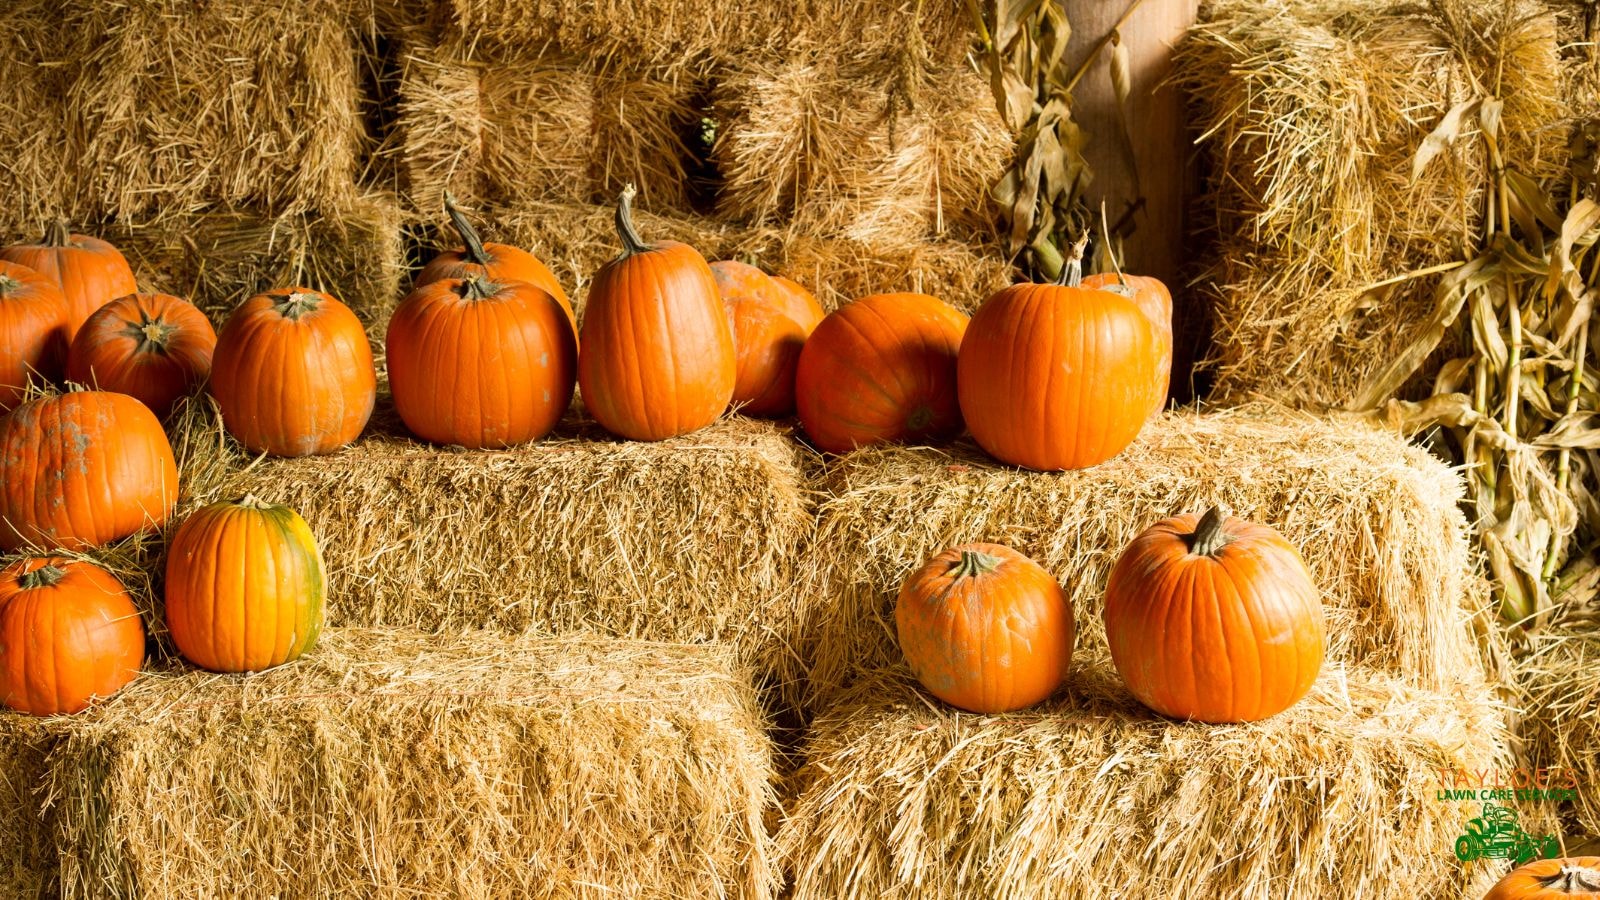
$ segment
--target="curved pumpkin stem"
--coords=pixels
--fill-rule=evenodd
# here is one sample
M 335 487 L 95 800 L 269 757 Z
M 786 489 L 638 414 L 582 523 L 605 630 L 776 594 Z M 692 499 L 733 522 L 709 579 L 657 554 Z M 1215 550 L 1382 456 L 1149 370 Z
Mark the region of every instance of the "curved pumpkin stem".
M 485 249 L 481 238 L 474 227 L 459 207 L 453 194 L 446 190 L 444 197 L 445 208 L 454 228 L 463 242 L 466 257 L 470 262 L 486 267 L 490 265 L 491 261 Z
M 52 564 L 40 567 L 21 576 L 19 583 L 23 589 L 34 589 L 51 587 L 59 583 L 67 575 L 63 569 Z
M 958 579 L 972 577 L 993 571 L 1001 564 L 1002 558 L 979 551 L 971 550 L 965 550 L 961 552 L 959 560 L 950 568 L 950 574 Z
M 47 229 L 43 242 L 46 247 L 65 247 L 69 245 L 71 237 L 67 219 L 60 216 Z
M 1088 241 L 1088 236 L 1086 232 L 1076 240 L 1062 268 L 1060 276 L 1055 283 L 1058 286 L 1077 287 L 1081 284 L 1083 260 Z
M 1107 219 L 1105 202 L 1102 198 L 1100 213 L 1103 238 L 1105 242 L 1106 255 L 1111 263 L 1120 287 L 1127 290 L 1128 284 L 1117 259 Z
M 1193 554 L 1205 556 L 1215 556 L 1225 546 L 1234 540 L 1224 529 L 1226 514 L 1220 506 L 1213 506 L 1200 520 L 1190 538 L 1190 549 Z
M 618 236 L 624 246 L 623 255 L 625 257 L 649 251 L 651 248 L 638 233 L 632 220 L 632 201 L 637 192 L 632 183 L 625 186 L 620 195 L 615 217 L 615 225 Z

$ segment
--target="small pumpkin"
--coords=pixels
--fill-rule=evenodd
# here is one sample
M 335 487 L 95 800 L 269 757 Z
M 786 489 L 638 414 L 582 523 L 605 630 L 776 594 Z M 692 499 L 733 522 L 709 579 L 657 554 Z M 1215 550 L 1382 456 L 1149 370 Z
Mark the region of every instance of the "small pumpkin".
M 90 563 L 54 557 L 22 559 L 0 570 L 0 701 L 13 710 L 39 716 L 76 713 L 87 707 L 94 699 L 109 697 L 136 678 L 144 660 L 145 632 L 128 591 L 109 571 Z
M 0 549 L 12 551 L 31 544 L 47 548 L 80 549 L 105 543 L 163 524 L 171 514 L 179 491 L 177 464 L 162 425 L 145 405 L 125 394 L 96 391 L 74 391 L 24 402 L 0 421 Z
M 472 448 L 505 447 L 541 438 L 553 429 L 569 406 L 576 381 L 577 349 L 574 337 L 555 298 L 543 288 L 517 281 L 493 282 L 473 274 L 466 279 L 445 279 L 417 287 L 391 316 L 386 338 L 388 371 L 396 409 L 407 428 L 423 440 Z
M 31 376 L 53 382 L 63 375 L 67 353 L 68 304 L 54 281 L 20 264 L 0 260 L 0 414 L 15 407 L 24 398 Z
M 1045 700 L 1061 686 L 1068 674 L 1075 635 L 1071 601 L 1054 578 L 1033 560 L 1005 546 L 978 542 L 943 550 L 910 576 L 901 587 L 894 615 L 900 647 L 913 673 L 930 693 L 953 706 L 979 713 L 996 713 L 1025 708 Z
M 712 423 L 729 405 L 736 379 L 736 351 L 712 271 L 697 250 L 677 241 L 645 242 L 634 226 L 630 207 L 636 191 L 629 184 L 620 195 L 614 222 L 624 250 L 596 273 L 588 294 L 579 355 L 579 382 L 585 408 L 610 433 L 634 440 L 659 440 L 691 432 Z
M 1081 284 L 1084 288 L 1110 290 L 1129 297 L 1152 324 L 1156 365 L 1155 379 L 1157 400 L 1151 415 L 1158 415 L 1165 407 L 1169 392 L 1173 352 L 1173 304 L 1170 291 L 1162 281 L 1151 276 L 1128 275 L 1112 272 L 1083 277 Z
M 796 374 L 796 404 L 802 426 L 818 449 L 835 453 L 886 442 L 936 442 L 956 436 L 963 427 L 956 389 L 956 361 L 969 318 L 935 297 L 913 293 L 892 293 L 864 297 L 830 313 L 814 330 L 801 351 Z
M 1166 392 L 1157 390 L 1159 362 L 1154 328 L 1132 299 L 1116 291 L 1081 287 L 1078 277 L 1080 262 L 1074 256 L 1057 284 L 1016 284 L 993 294 L 976 312 L 960 349 L 959 390 L 961 408 L 972 436 L 985 451 L 1004 463 L 1044 471 L 1085 468 L 1116 456 L 1133 441 Z
M 165 573 L 166 614 L 172 639 L 182 655 L 196 665 L 219 673 L 257 671 L 291 662 L 315 645 L 322 629 L 327 585 L 325 569 L 314 535 L 305 520 L 292 509 L 247 496 L 239 500 L 214 503 L 194 512 L 180 525 L 170 541 Z
M 185 300 L 168 294 L 131 294 L 112 301 L 90 316 L 73 340 L 68 357 L 68 377 L 75 382 L 100 389 L 128 394 L 143 402 L 160 417 L 166 418 L 178 399 L 189 394 L 209 375 L 217 336 L 205 314 Z
M 1325 652 L 1324 616 L 1319 594 L 1298 551 L 1273 528 L 1229 517 L 1214 507 L 1202 517 L 1185 514 L 1162 520 L 1138 535 L 1123 552 L 1109 578 L 1103 615 L 1113 663 L 1134 696 L 1153 711 L 1174 718 L 1218 723 L 1260 720 L 1284 711 L 1304 697 L 1316 680 Z
M 779 417 L 793 414 L 795 407 L 795 372 L 803 344 L 825 315 L 811 293 L 788 279 L 769 276 L 754 266 L 734 260 L 710 263 L 729 321 L 737 356 L 733 403 L 740 404 L 739 412 L 752 416 Z
M 291 457 L 331 453 L 356 439 L 370 418 L 375 403 L 376 375 L 370 346 L 360 321 L 344 304 L 326 293 L 298 287 L 259 294 L 240 305 L 225 323 L 215 347 L 210 387 L 229 433 L 249 450 Z
M 114 299 L 138 291 L 138 286 L 133 271 L 119 250 L 108 242 L 91 236 L 69 233 L 66 223 L 58 220 L 39 243 L 14 245 L 0 250 L 0 259 L 26 266 L 53 280 L 60 289 L 68 304 L 67 340 L 71 340 L 84 321 L 102 306 Z
M 1510 872 L 1489 891 L 1483 900 L 1557 900 L 1561 898 L 1588 898 L 1600 900 L 1600 856 L 1543 859 L 1530 862 Z
M 445 210 L 462 242 L 461 248 L 439 253 L 423 267 L 413 285 L 417 288 L 436 281 L 450 279 L 465 279 L 475 275 L 483 277 L 494 283 L 521 281 L 542 289 L 551 295 L 564 311 L 575 339 L 578 333 L 577 321 L 569 299 L 555 274 L 533 254 L 512 245 L 484 242 L 450 193 L 445 193 Z

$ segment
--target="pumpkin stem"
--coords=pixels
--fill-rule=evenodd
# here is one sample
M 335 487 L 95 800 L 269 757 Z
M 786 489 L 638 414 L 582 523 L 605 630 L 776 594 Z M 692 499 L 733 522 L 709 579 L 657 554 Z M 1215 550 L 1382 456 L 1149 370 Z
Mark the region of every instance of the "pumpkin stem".
M 638 233 L 632 220 L 632 201 L 637 192 L 633 184 L 629 183 L 625 186 L 620 195 L 615 217 L 615 225 L 618 236 L 624 247 L 623 256 L 625 257 L 649 251 L 651 248 Z
M 320 305 L 320 297 L 315 293 L 300 291 L 293 291 L 277 298 L 276 310 L 283 316 L 293 321 L 297 321 L 305 315 L 316 310 Z
M 1235 539 L 1224 530 L 1226 515 L 1221 506 L 1213 506 L 1200 520 L 1190 538 L 1190 549 L 1193 554 L 1205 556 L 1215 556 L 1224 547 Z
M 23 285 L 20 281 L 8 275 L 0 274 L 0 294 L 8 293 L 18 289 Z
M 51 587 L 59 583 L 66 575 L 64 570 L 52 564 L 48 564 L 26 573 L 18 580 L 21 588 L 30 590 Z
M 141 312 L 141 321 L 137 324 L 130 323 L 124 334 L 138 342 L 134 352 L 164 354 L 172 334 L 177 331 L 176 327 L 166 322 L 159 317 L 152 319 Z
M 1083 259 L 1088 240 L 1088 234 L 1086 233 L 1076 240 L 1062 268 L 1060 276 L 1055 283 L 1058 286 L 1077 287 L 1081 284 Z
M 957 579 L 977 576 L 992 571 L 998 567 L 1003 560 L 999 557 L 976 550 L 965 550 L 961 552 L 959 560 L 951 567 L 950 572 Z
M 479 301 L 491 298 L 501 291 L 502 286 L 475 274 L 467 277 L 459 289 L 460 295 L 470 301 Z
M 1562 893 L 1577 894 L 1585 892 L 1600 892 L 1600 870 L 1574 865 L 1563 865 L 1558 873 L 1544 879 L 1544 888 Z
M 264 509 L 271 505 L 256 497 L 253 493 L 248 493 L 236 501 L 236 505 L 249 509 L 256 510 Z
M 1128 285 L 1116 256 L 1115 249 L 1106 216 L 1106 204 L 1103 198 L 1100 206 L 1102 233 L 1104 238 L 1106 255 L 1110 261 L 1117 278 L 1119 286 L 1126 289 Z
M 491 263 L 480 236 L 457 204 L 457 199 L 447 190 L 444 196 L 445 209 L 454 228 L 462 240 L 465 250 L 465 254 L 469 261 L 483 267 L 488 267 Z
M 59 217 L 47 228 L 43 243 L 48 247 L 66 247 L 70 242 L 70 232 L 67 219 L 63 217 Z

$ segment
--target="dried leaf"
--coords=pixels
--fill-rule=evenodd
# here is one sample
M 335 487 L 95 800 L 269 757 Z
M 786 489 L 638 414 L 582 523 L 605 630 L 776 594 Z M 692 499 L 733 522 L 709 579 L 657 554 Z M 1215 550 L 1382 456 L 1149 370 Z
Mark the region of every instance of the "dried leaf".
M 1411 377 L 1438 345 L 1450 325 L 1459 314 L 1464 298 L 1463 291 L 1470 291 L 1478 278 L 1492 277 L 1494 267 L 1488 257 L 1481 257 L 1445 275 L 1435 291 L 1435 310 L 1421 333 L 1388 364 L 1368 380 L 1349 407 L 1355 410 L 1371 409 L 1396 394 L 1401 385 Z
M 1473 99 L 1456 104 L 1443 116 L 1439 123 L 1420 145 L 1413 160 L 1412 181 L 1417 180 L 1431 161 L 1449 147 L 1460 135 L 1466 116 L 1478 108 L 1482 104 L 1483 100 Z
M 1596 413 L 1592 412 L 1581 412 L 1561 417 L 1552 428 L 1531 443 L 1536 447 L 1600 450 L 1600 428 L 1593 425 Z
M 1129 161 L 1128 169 L 1132 176 L 1134 196 L 1142 196 L 1137 163 L 1134 154 L 1134 143 L 1132 133 L 1132 113 L 1131 109 L 1132 79 L 1130 52 L 1119 31 L 1113 30 L 1109 39 L 1109 63 L 1110 79 L 1115 96 L 1117 121 L 1123 140 L 1123 145 Z

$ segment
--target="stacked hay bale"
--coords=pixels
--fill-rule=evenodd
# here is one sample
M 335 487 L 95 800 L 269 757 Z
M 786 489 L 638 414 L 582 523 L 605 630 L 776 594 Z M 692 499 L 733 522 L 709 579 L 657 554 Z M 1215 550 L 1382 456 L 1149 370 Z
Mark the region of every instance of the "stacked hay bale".
M 1457 0 L 1415 5 L 1359 0 L 1270 4 L 1214 0 L 1179 56 L 1179 75 L 1198 102 L 1197 124 L 1214 159 L 1208 192 L 1216 238 L 1215 263 L 1203 279 L 1213 301 L 1215 399 L 1230 403 L 1258 395 L 1301 404 L 1345 404 L 1374 372 L 1412 341 L 1434 311 L 1433 278 L 1396 278 L 1460 260 L 1477 235 L 1489 169 L 1474 116 L 1460 123 L 1459 136 L 1417 177 L 1412 172 L 1417 150 L 1456 104 L 1485 96 L 1502 100 L 1499 145 L 1509 165 L 1538 180 L 1565 166 L 1568 114 L 1560 99 L 1560 56 L 1555 17 L 1538 0 Z

